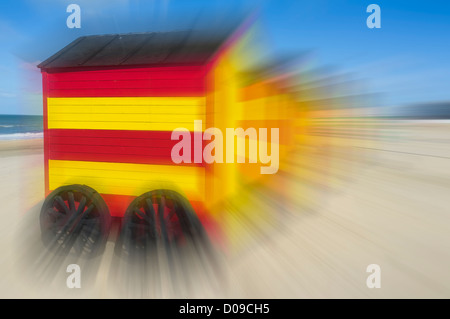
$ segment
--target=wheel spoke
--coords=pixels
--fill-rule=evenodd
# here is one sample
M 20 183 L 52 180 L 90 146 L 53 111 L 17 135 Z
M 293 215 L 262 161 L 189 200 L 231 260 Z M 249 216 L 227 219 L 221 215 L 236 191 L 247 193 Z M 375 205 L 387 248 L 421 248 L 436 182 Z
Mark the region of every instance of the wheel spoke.
M 87 201 L 85 196 L 83 196 L 80 202 L 77 210 L 76 215 L 78 215 L 82 213 L 86 205 L 86 203 Z
M 73 214 L 69 219 L 64 227 L 64 231 L 66 231 L 70 229 L 76 224 L 74 229 L 73 232 L 78 229 L 78 227 L 82 220 L 93 210 L 94 206 L 92 203 L 86 210 L 83 214 L 83 212 L 80 213 L 80 215 L 76 214 Z M 78 223 L 75 222 L 79 221 L 78 222 Z
M 86 216 L 93 210 L 95 206 L 92 204 L 90 205 L 89 205 L 87 209 L 86 209 L 82 215 L 82 216 Z
M 134 213 L 136 214 L 148 223 L 151 224 L 151 222 L 148 216 L 145 215 L 141 210 L 136 207 L 134 209 Z
M 110 224 L 110 217 L 107 206 L 101 196 L 90 188 L 83 185 L 72 185 L 68 186 L 63 186 L 53 191 L 45 201 L 40 214 L 42 237 L 46 246 L 56 253 L 60 253 L 67 254 L 72 252 L 89 254 L 97 248 L 97 244 L 101 244 L 106 237 Z
M 172 250 L 179 245 L 183 245 L 185 236 L 189 236 L 190 232 L 188 219 L 186 215 L 183 199 L 175 193 L 169 190 L 154 190 L 142 195 L 137 198 L 128 206 L 123 226 L 119 238 L 120 245 L 116 246 L 129 256 L 141 252 L 155 252 L 162 248 L 168 251 L 170 256 Z
M 68 227 L 65 229 L 71 229 L 71 233 L 78 233 L 78 232 L 84 224 L 85 225 L 86 220 L 85 217 L 93 210 L 94 206 L 92 203 L 85 212 L 81 214 L 80 218 L 78 218 L 79 216 L 75 214 L 73 215 L 66 225 Z M 76 225 L 75 226 L 75 227 L 72 226 Z M 77 223 L 75 222 L 78 221 Z
M 62 198 L 61 196 L 57 196 L 56 195 L 55 200 L 61 207 L 63 209 L 65 214 L 69 214 L 70 212 L 70 211 L 66 204 Z
M 146 204 L 148 205 L 144 205 L 144 209 L 146 213 L 146 215 L 152 219 L 153 221 L 155 218 L 155 213 L 154 209 L 153 204 L 150 198 L 146 198 Z
M 68 196 L 69 208 L 71 212 L 75 212 L 75 203 L 74 196 L 73 192 L 68 192 Z
M 150 199 L 152 198 L 146 198 L 146 204 L 148 204 L 143 206 L 145 207 L 147 216 L 151 219 L 152 234 L 153 236 L 157 236 L 157 230 L 156 215 L 152 200 Z
M 165 219 L 165 221 L 170 223 L 170 222 L 172 218 L 175 214 L 175 205 L 174 208 L 170 210 L 169 214 L 168 215 Z
M 166 225 L 164 217 L 165 205 L 165 197 L 163 196 L 161 196 L 160 201 L 158 208 L 158 214 L 161 231 L 161 234 L 165 242 L 168 242 L 168 237 Z

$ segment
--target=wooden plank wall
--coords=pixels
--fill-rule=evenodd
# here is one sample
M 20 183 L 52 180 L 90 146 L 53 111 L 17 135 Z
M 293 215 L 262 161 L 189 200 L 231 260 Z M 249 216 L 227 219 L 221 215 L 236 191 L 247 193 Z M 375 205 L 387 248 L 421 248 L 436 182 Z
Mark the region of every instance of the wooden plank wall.
M 44 89 L 45 143 L 47 148 L 46 157 L 46 193 L 62 185 L 77 184 L 85 184 L 97 190 L 109 204 L 112 216 L 123 216 L 125 205 L 117 204 L 124 198 L 128 203 L 133 197 L 156 188 L 168 188 L 176 190 L 184 195 L 192 202 L 197 204 L 205 200 L 205 168 L 203 164 L 174 164 L 171 159 L 171 150 L 177 141 L 170 140 L 172 130 L 181 127 L 191 130 L 191 138 L 202 132 L 194 132 L 194 120 L 202 120 L 205 126 L 206 119 L 206 100 L 205 68 L 201 66 L 173 66 L 169 67 L 138 68 L 134 69 L 78 70 L 50 73 L 43 72 Z

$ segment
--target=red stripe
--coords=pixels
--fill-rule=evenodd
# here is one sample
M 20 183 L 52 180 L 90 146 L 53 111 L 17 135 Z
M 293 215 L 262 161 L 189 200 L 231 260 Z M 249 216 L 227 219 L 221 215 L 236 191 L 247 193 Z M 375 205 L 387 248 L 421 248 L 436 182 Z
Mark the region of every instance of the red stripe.
M 59 81 L 84 81 L 89 80 L 98 81 L 115 79 L 116 80 L 152 79 L 184 79 L 201 78 L 206 75 L 206 69 L 200 66 L 187 66 L 185 67 L 157 67 L 135 68 L 131 68 L 108 70 L 105 69 L 84 71 L 80 70 L 75 70 L 57 73 L 49 73 L 48 78 L 50 82 Z
M 148 96 L 157 97 L 179 96 L 186 97 L 197 97 L 204 96 L 204 88 L 164 88 L 158 89 L 154 88 L 142 89 L 126 89 L 116 88 L 118 89 L 107 88 L 103 89 L 99 88 L 93 89 L 79 89 L 57 90 L 49 90 L 49 97 L 98 97 L 150 97 Z
M 65 81 L 49 82 L 49 88 L 51 91 L 56 90 L 65 90 L 98 89 L 131 89 L 135 90 L 142 89 L 151 89 L 157 91 L 157 90 L 179 88 L 189 90 L 203 90 L 204 84 L 201 78 L 192 78 L 188 79 L 150 79 L 114 80 L 88 81 Z
M 171 140 L 171 131 L 150 131 L 108 130 L 86 130 L 64 129 L 49 129 L 49 159 L 56 160 L 67 160 L 124 163 L 158 164 L 191 165 L 199 165 L 203 167 L 204 163 L 189 163 L 174 164 L 171 157 L 171 151 L 174 145 L 178 143 L 178 140 Z M 203 134 L 200 132 L 191 132 L 191 162 L 194 160 L 194 138 L 199 138 Z M 202 139 L 202 147 L 201 151 L 203 150 L 204 142 Z
M 114 217 L 123 217 L 129 204 L 137 197 L 133 196 L 120 195 L 106 194 L 101 194 L 102 197 L 105 201 L 109 209 L 110 215 Z
M 205 84 L 205 68 L 201 66 L 189 66 L 185 67 L 168 67 L 109 70 L 85 71 L 75 71 L 49 74 L 48 85 L 48 97 L 125 97 L 134 96 L 138 97 L 159 96 L 204 96 L 206 91 Z

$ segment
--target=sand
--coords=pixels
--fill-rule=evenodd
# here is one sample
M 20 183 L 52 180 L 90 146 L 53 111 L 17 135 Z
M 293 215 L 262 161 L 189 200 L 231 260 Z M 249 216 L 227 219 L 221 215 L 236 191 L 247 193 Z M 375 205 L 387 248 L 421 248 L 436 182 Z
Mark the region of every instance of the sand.
M 289 169 L 277 175 L 276 185 L 288 185 L 289 193 L 280 194 L 269 186 L 243 194 L 251 199 L 247 208 L 261 211 L 261 217 L 253 222 L 239 220 L 247 231 L 238 235 L 240 239 L 230 251 L 217 250 L 213 262 L 198 251 L 195 259 L 179 259 L 171 271 L 166 258 L 160 258 L 157 268 L 151 264 L 131 266 L 116 258 L 113 253 L 117 229 L 113 229 L 104 253 L 93 260 L 77 260 L 70 256 L 61 258 L 50 255 L 41 244 L 38 220 L 40 206 L 44 198 L 44 182 L 42 140 L 0 142 L 1 199 L 0 248 L 0 298 L 111 298 L 116 297 L 199 298 L 450 298 L 450 212 L 448 201 L 450 186 L 450 171 L 449 124 L 421 122 L 384 122 L 377 127 L 377 134 L 363 139 L 356 136 L 337 138 L 332 136 L 316 138 L 313 144 L 301 146 L 289 162 Z M 66 266 L 74 262 L 80 264 L 82 271 L 82 289 L 69 289 L 66 285 Z M 378 264 L 381 268 L 381 288 L 369 289 L 366 284 L 368 264 Z M 131 277 L 130 272 L 136 269 L 147 278 Z M 233 205 L 231 200 L 223 213 L 231 212 Z M 178 278 L 201 278 L 194 282 Z M 194 272 L 201 263 L 200 274 Z M 262 217 L 267 212 L 271 217 Z
M 0 249 L 1 253 L 0 264 L 1 273 L 4 274 L 0 278 L 0 297 L 4 298 L 17 297 L 37 297 L 37 294 L 30 293 L 27 289 L 27 284 L 23 285 L 23 280 L 21 272 L 17 266 L 17 257 L 22 248 L 19 243 L 21 224 L 27 217 L 28 212 L 42 200 L 44 196 L 44 187 L 43 180 L 44 176 L 43 145 L 43 139 L 37 139 L 35 140 L 16 140 L 0 141 L 0 172 L 1 176 L 0 191 L 1 208 L 0 212 L 2 220 L 0 224 Z M 22 235 L 28 236 L 29 231 Z

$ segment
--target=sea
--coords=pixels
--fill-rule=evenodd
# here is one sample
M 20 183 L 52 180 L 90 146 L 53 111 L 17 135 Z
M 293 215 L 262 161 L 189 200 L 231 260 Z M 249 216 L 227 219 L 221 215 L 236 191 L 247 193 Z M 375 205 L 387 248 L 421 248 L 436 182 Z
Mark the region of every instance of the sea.
M 35 115 L 4 115 L 0 114 L 0 140 L 11 140 L 26 139 L 43 138 L 43 116 Z

